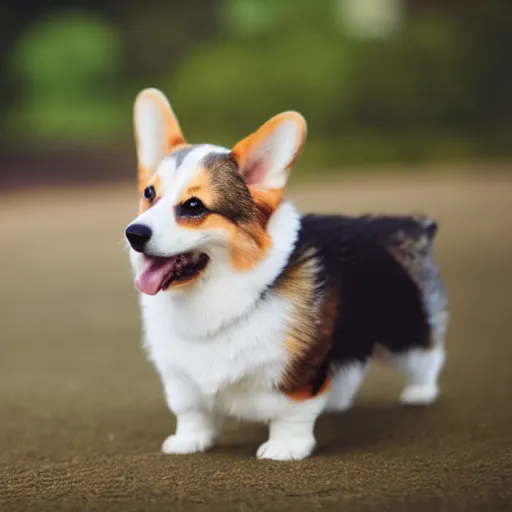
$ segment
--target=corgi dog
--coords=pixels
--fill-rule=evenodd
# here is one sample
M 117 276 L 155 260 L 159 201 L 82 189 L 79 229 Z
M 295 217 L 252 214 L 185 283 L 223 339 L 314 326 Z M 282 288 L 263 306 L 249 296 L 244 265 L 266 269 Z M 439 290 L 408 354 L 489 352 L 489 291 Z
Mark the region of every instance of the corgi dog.
M 213 446 L 226 416 L 269 424 L 269 438 L 257 449 L 257 458 L 283 461 L 304 459 L 313 453 L 316 443 L 314 433 L 315 422 L 323 411 L 343 411 L 349 408 L 366 374 L 370 359 L 375 355 L 395 365 L 405 378 L 402 404 L 429 404 L 438 397 L 437 380 L 445 360 L 444 340 L 448 324 L 448 300 L 432 253 L 437 223 L 426 216 L 360 216 L 301 214 L 285 196 L 285 186 L 306 139 L 306 123 L 301 114 L 291 111 L 277 115 L 229 149 L 210 144 L 187 144 L 167 97 L 156 88 L 142 89 L 134 101 L 134 120 L 140 201 L 137 217 L 125 228 L 135 286 L 139 293 L 145 348 L 160 377 L 168 407 L 178 420 L 175 432 L 163 442 L 162 451 L 168 454 L 200 453 Z

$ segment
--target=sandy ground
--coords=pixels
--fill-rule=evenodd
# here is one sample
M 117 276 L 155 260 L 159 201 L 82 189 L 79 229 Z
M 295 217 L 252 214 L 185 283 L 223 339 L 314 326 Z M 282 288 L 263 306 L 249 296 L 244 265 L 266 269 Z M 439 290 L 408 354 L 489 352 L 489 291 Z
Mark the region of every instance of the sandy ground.
M 174 428 L 173 418 L 166 410 L 159 383 L 140 347 L 138 312 L 127 259 L 122 242 L 123 229 L 137 210 L 134 190 L 122 184 L 18 193 L 0 198 L 1 281 L 0 302 L 0 510 L 159 510 L 345 510 L 485 511 L 512 510 L 512 322 L 509 302 L 512 279 L 512 179 L 481 172 L 479 178 L 461 175 L 437 177 L 347 179 L 296 185 L 289 190 L 302 210 L 358 212 L 429 212 L 440 221 L 437 255 L 446 278 L 452 304 L 453 321 L 448 340 L 448 362 L 441 382 L 443 394 L 438 404 L 426 409 L 401 409 L 396 403 L 402 380 L 389 368 L 375 365 L 353 409 L 346 414 L 322 417 L 317 426 L 319 449 L 311 460 L 293 463 L 262 462 L 254 458 L 256 447 L 267 437 L 264 427 L 230 424 L 217 447 L 209 453 L 190 456 L 161 456 L 160 443 Z

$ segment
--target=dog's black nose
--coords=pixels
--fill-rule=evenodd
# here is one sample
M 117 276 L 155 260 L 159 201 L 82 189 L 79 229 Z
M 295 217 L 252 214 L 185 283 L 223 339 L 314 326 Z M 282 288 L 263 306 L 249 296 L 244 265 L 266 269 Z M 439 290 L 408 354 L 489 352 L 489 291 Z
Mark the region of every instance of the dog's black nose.
M 152 235 L 152 230 L 148 226 L 141 224 L 132 224 L 125 229 L 125 235 L 133 249 L 138 252 L 143 252 L 145 244 L 148 242 Z

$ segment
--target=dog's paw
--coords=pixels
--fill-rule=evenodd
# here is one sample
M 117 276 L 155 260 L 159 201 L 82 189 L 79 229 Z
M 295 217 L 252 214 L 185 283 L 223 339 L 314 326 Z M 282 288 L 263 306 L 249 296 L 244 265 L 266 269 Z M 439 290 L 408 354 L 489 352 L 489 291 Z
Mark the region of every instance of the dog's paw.
M 400 397 L 400 402 L 404 405 L 428 405 L 434 402 L 438 395 L 438 391 L 437 386 L 433 385 L 412 385 L 405 388 Z
M 301 460 L 310 456 L 315 448 L 315 440 L 313 436 L 309 437 L 298 437 L 287 439 L 270 439 L 259 447 L 257 451 L 257 457 L 260 459 L 267 459 L 281 461 Z
M 170 435 L 164 442 L 162 446 L 162 452 L 166 454 L 188 454 L 202 452 L 206 450 L 212 446 L 213 440 L 211 436 L 196 436 L 192 437 L 184 436 Z

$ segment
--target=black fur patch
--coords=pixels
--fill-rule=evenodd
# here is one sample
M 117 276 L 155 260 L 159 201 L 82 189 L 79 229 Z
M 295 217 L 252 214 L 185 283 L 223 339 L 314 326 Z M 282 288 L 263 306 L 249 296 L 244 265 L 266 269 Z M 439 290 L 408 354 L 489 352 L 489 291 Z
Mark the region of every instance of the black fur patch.
M 395 353 L 415 347 L 430 348 L 432 341 L 432 331 L 435 327 L 431 320 L 435 313 L 446 308 L 447 302 L 442 283 L 432 258 L 432 245 L 438 225 L 429 218 L 400 216 L 372 216 L 352 217 L 328 215 L 306 215 L 302 217 L 300 231 L 290 262 L 296 261 L 307 251 L 315 249 L 320 268 L 316 277 L 317 285 L 333 287 L 338 291 L 339 300 L 327 358 L 318 368 L 316 380 L 304 384 L 312 384 L 315 390 L 319 389 L 326 377 L 326 368 L 343 365 L 352 361 L 365 361 L 372 355 L 376 342 Z M 314 350 L 325 351 L 325 346 L 310 347 L 308 357 L 310 361 Z M 299 372 L 302 365 L 298 361 L 296 366 Z M 317 344 L 326 342 L 316 339 Z M 324 319 L 318 318 L 320 324 Z
M 218 153 L 212 153 L 203 158 L 203 164 L 209 174 L 216 199 L 216 203 L 209 209 L 212 211 L 221 215 L 236 224 L 246 222 L 250 220 L 254 213 L 254 202 L 242 176 L 238 170 L 237 162 L 228 154 Z

